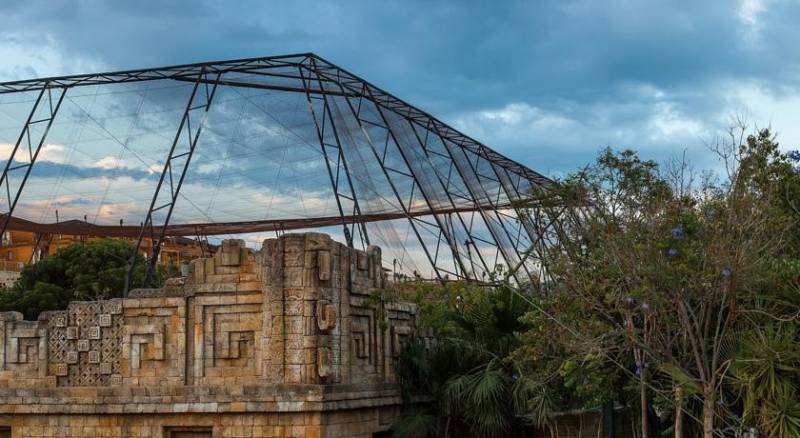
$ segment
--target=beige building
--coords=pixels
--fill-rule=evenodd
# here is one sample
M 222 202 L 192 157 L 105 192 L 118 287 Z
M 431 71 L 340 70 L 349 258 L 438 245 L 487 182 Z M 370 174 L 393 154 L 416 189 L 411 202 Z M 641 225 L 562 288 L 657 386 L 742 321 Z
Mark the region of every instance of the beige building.
M 131 238 L 109 237 L 101 235 L 37 233 L 26 231 L 9 230 L 4 233 L 0 245 L 0 271 L 19 271 L 25 265 L 53 255 L 59 250 L 74 243 L 89 242 L 110 238 L 124 240 L 135 245 L 137 239 Z M 158 261 L 158 265 L 180 265 L 183 260 L 189 260 L 212 254 L 214 248 L 206 243 L 184 237 L 167 237 L 163 242 Z M 152 247 L 152 239 L 144 237 L 140 247 L 144 256 L 148 256 L 147 249 Z M 61 223 L 69 226 L 70 223 L 83 224 L 88 223 L 75 220 Z
M 22 268 L 26 265 L 53 255 L 60 249 L 75 243 L 97 241 L 108 237 L 98 235 L 37 233 L 26 231 L 9 230 L 4 232 L 0 244 L 0 287 L 11 287 L 19 279 Z M 179 266 L 186 260 L 191 260 L 213 254 L 215 248 L 207 243 L 184 237 L 168 237 L 164 240 L 158 259 L 158 264 L 164 266 Z M 141 245 L 141 252 L 143 256 L 148 257 L 147 248 L 152 248 L 152 239 L 144 238 Z M 136 244 L 136 239 L 114 237 Z M 63 224 L 78 223 L 76 224 L 88 224 L 80 221 L 68 221 Z
M 0 313 L 0 437 L 275 437 L 381 437 L 399 413 L 400 395 L 394 381 L 392 364 L 404 342 L 416 333 L 416 307 L 407 303 L 382 303 L 371 295 L 387 286 L 379 247 L 361 252 L 332 241 L 326 234 L 289 234 L 265 241 L 261 250 L 254 253 L 237 240 L 227 240 L 213 257 L 193 261 L 190 277 L 171 280 L 164 289 L 133 290 L 130 298 L 91 302 L 72 302 L 67 310 L 43 313 L 37 321 L 23 321 L 17 312 Z

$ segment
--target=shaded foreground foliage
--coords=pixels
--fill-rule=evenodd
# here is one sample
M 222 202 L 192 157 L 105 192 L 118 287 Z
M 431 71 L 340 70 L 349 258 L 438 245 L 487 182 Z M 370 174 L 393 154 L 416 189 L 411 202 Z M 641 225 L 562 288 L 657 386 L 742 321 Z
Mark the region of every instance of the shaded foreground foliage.
M 0 291 L 0 311 L 19 311 L 28 319 L 36 319 L 41 311 L 65 309 L 70 301 L 79 300 L 94 300 L 120 297 L 123 292 L 125 274 L 129 257 L 134 247 L 128 242 L 112 239 L 72 244 L 59 250 L 55 255 L 24 267 L 19 280 L 11 287 Z M 175 274 L 175 269 L 159 267 L 153 282 L 156 287 L 162 285 L 165 278 Z M 141 284 L 146 270 L 146 262 L 140 259 L 134 270 L 133 284 Z
M 594 164 L 561 181 L 547 198 L 535 200 L 547 215 L 560 217 L 543 263 L 547 274 L 544 282 L 512 287 L 497 276 L 498 286 L 490 289 L 455 282 L 441 287 L 419 284 L 411 285 L 425 322 L 440 339 L 433 347 L 411 342 L 395 365 L 408 402 L 408 414 L 394 426 L 395 436 L 513 436 L 527 424 L 550 426 L 555 411 L 595 408 L 610 401 L 636 415 L 635 436 L 739 436 L 752 428 L 767 437 L 800 437 L 800 197 L 800 152 L 781 153 L 769 130 L 715 145 L 728 171 L 721 181 L 707 174 L 696 175 L 683 161 L 662 168 L 630 151 L 603 150 Z

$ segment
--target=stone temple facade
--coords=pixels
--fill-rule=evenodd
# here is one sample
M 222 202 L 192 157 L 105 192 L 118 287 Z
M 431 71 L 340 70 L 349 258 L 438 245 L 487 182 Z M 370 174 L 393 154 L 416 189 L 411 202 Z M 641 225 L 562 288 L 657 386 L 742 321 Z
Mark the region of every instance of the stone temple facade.
M 370 247 L 366 252 L 350 249 L 323 234 L 307 233 L 266 240 L 260 252 L 249 251 L 241 240 L 227 240 L 212 258 L 194 260 L 190 277 L 170 280 L 164 289 L 135 289 L 129 298 L 89 302 L 71 302 L 67 310 L 42 313 L 37 321 L 26 321 L 16 312 L 0 313 L 0 437 L 25 437 L 374 437 L 386 431 L 399 413 L 400 394 L 393 382 L 393 361 L 405 341 L 416 334 L 416 307 L 408 303 L 382 303 L 374 294 L 386 286 L 379 247 Z

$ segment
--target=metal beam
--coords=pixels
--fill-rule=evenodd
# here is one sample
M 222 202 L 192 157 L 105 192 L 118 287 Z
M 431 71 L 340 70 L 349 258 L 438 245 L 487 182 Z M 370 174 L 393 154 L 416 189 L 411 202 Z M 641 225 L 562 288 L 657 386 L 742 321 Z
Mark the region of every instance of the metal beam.
M 434 125 L 439 135 L 457 145 L 461 146 L 526 178 L 539 185 L 545 186 L 550 184 L 551 180 L 540 174 L 496 152 L 479 142 L 450 127 L 428 113 L 421 110 L 390 94 L 346 70 L 312 54 L 311 56 L 317 61 L 316 66 L 312 66 L 307 62 L 302 64 L 307 68 L 315 68 L 325 78 L 339 83 L 350 92 L 361 93 L 361 88 L 366 87 L 375 98 L 376 103 L 412 121 L 422 127 L 427 129 L 428 124 Z
M 201 133 L 217 88 L 217 84 L 213 82 L 209 85 L 208 76 L 214 75 L 219 79 L 220 73 L 211 74 L 201 69 L 196 80 L 185 109 L 179 126 L 169 151 L 146 217 L 138 237 L 136 245 L 130 257 L 126 274 L 124 295 L 129 293 L 138 256 L 139 249 L 146 233 L 149 232 L 152 243 L 152 255 L 143 282 L 143 287 L 148 287 L 165 237 L 165 231 L 167 227 Z M 153 215 L 164 208 L 167 212 L 163 224 L 156 240 L 153 224 Z M 169 184 L 169 199 L 166 203 L 156 206 L 167 176 Z M 201 114 L 199 123 L 193 130 L 191 114 L 199 112 Z M 183 134 L 185 134 L 187 144 L 176 153 Z M 176 182 L 173 170 L 177 162 L 179 174 Z M 198 97 L 204 99 L 196 105 L 195 101 Z
M 433 172 L 444 191 L 452 207 L 455 209 L 456 204 L 450 191 L 450 185 L 453 167 L 455 163 L 449 159 L 448 176 L 446 183 L 436 170 L 431 161 L 431 154 L 427 145 L 427 134 L 425 139 L 420 138 L 411 121 L 406 119 L 414 134 L 417 141 L 431 165 Z M 472 244 L 485 273 L 490 274 L 491 270 L 486 263 L 481 253 L 475 244 L 475 239 L 471 233 L 471 228 L 467 226 L 459 210 L 454 212 L 469 240 L 465 242 L 470 260 L 470 264 L 474 275 L 475 273 L 474 262 L 469 251 L 469 245 Z M 479 205 L 476 199 L 475 206 Z M 427 129 L 426 133 L 431 133 Z M 473 212 L 481 207 L 477 207 Z
M 256 69 L 282 68 L 295 67 L 313 54 L 307 53 L 266 57 L 248 58 L 233 60 L 206 62 L 171 66 L 77 75 L 70 75 L 37 79 L 22 80 L 0 83 L 0 94 L 27 91 L 36 91 L 48 88 L 66 88 L 104 84 L 125 83 L 158 80 L 196 77 L 202 72 L 211 75 Z
M 305 93 L 309 110 L 317 135 L 320 147 L 336 202 L 340 217 L 345 217 L 345 213 L 342 201 L 343 195 L 339 193 L 338 166 L 341 159 L 341 147 L 338 145 L 333 147 L 337 148 L 337 162 L 336 177 L 331 166 L 331 160 L 326 149 L 325 134 L 326 123 L 328 112 L 327 104 L 323 104 L 323 109 L 322 120 L 318 119 L 314 105 L 313 98 L 308 91 L 308 81 L 304 78 L 302 82 L 306 89 Z M 343 223 L 343 232 L 347 245 L 352 248 L 354 247 L 352 234 L 347 223 Z M 302 69 L 299 69 L 300 76 L 303 76 Z M 354 192 L 351 199 L 355 199 Z
M 57 90 L 58 97 L 54 106 L 53 91 L 43 88 L 38 95 L 7 161 L 0 179 L 0 190 L 7 195 L 8 212 L 4 213 L 0 230 L 0 237 L 4 234 L 32 169 L 41 150 L 66 93 L 66 89 Z M 21 180 L 12 197 L 11 182 L 11 174 L 23 169 L 24 172 Z M 27 147 L 27 163 L 15 163 L 19 150 L 24 140 Z M 43 98 L 47 101 L 46 116 L 42 118 L 34 119 L 38 113 Z M 37 139 L 36 132 L 32 133 L 32 126 L 44 123 L 44 127 Z
M 437 277 L 440 281 L 444 281 L 444 279 L 436 268 L 436 264 L 419 232 L 415 223 L 415 219 L 410 213 L 398 191 L 386 167 L 384 160 L 375 148 L 373 142 L 363 124 L 363 121 L 350 100 L 347 96 L 345 99 L 352 114 L 359 126 L 366 141 L 376 160 L 380 166 L 384 176 L 389 184 L 396 199 L 409 223 L 427 258 Z M 387 126 L 387 135 L 391 134 Z
M 312 115 L 315 119 L 314 123 L 317 130 L 321 148 L 324 156 L 333 187 L 334 192 L 337 197 L 337 204 L 340 210 L 340 214 L 344 217 L 339 196 L 340 172 L 343 168 L 353 205 L 353 215 L 358 217 L 362 214 L 349 169 L 349 165 L 342 146 L 330 103 L 325 92 L 321 93 L 323 112 L 321 125 L 316 119 L 316 113 L 313 108 L 312 99 L 306 86 L 308 100 Z M 359 226 L 363 249 L 370 245 L 366 226 L 362 223 L 351 222 L 351 229 L 344 223 L 344 231 L 349 245 L 353 248 L 353 236 L 357 224 Z M 335 179 L 332 171 L 326 147 L 333 147 L 337 154 Z M 325 141 L 325 130 L 329 125 L 336 145 L 327 145 Z M 324 91 L 322 81 L 317 74 L 318 87 Z M 298 68 L 299 74 L 304 77 L 303 70 Z M 305 78 L 302 83 L 307 84 Z M 330 125 L 325 124 L 327 119 Z M 346 95 L 344 92 L 339 95 Z
M 279 56 L 250 58 L 179 65 L 173 66 L 80 75 L 74 75 L 7 82 L 0 83 L 0 94 L 27 91 L 41 90 L 47 88 L 66 88 L 92 85 L 135 82 L 170 79 L 183 80 L 195 78 L 201 70 L 211 74 L 223 74 L 236 72 L 255 73 L 259 70 L 281 68 L 291 69 L 299 66 L 316 70 L 324 80 L 329 80 L 340 84 L 347 93 L 360 93 L 363 85 L 368 88 L 378 104 L 407 118 L 423 127 L 432 122 L 443 137 L 478 154 L 488 160 L 541 185 L 548 185 L 551 181 L 542 175 L 492 150 L 484 145 L 448 126 L 434 117 L 356 76 L 312 53 L 302 53 Z M 315 61 L 314 65 L 309 64 L 311 59 Z
M 397 134 L 381 108 L 376 105 L 376 108 L 385 126 L 396 146 L 404 162 L 410 173 L 409 177 L 418 188 L 430 210 L 435 212 L 435 207 L 431 201 L 431 197 L 424 185 L 420 183 L 420 176 L 415 171 L 403 147 L 398 140 Z M 432 214 L 435 220 L 441 234 L 436 238 L 440 240 L 441 235 L 444 235 L 446 241 L 451 251 L 453 257 L 458 266 L 461 270 L 462 276 L 467 277 L 469 272 L 461 259 L 456 246 L 456 242 L 449 233 L 438 214 Z M 438 269 L 435 262 L 432 268 Z M 438 247 L 437 249 L 437 257 L 438 255 Z

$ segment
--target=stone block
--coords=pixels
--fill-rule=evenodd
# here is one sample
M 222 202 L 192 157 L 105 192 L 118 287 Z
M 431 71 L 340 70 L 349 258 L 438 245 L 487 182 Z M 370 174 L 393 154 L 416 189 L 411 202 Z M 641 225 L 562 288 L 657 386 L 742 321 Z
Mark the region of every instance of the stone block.
M 318 272 L 318 279 L 324 281 L 329 281 L 331 278 L 332 265 L 331 260 L 331 255 L 330 251 L 326 250 L 321 250 L 317 252 L 318 266 L 317 265 Z
M 331 376 L 332 372 L 332 353 L 330 349 L 326 347 L 322 347 L 317 350 L 317 368 L 318 376 L 322 378 L 327 378 Z
M 316 319 L 319 330 L 324 331 L 329 331 L 336 327 L 337 321 L 337 311 L 336 306 L 325 300 L 318 300 L 316 304 Z
M 90 344 L 88 339 L 79 339 L 77 342 L 77 351 L 81 352 L 85 352 L 89 351 L 90 347 Z
M 66 351 L 65 362 L 68 364 L 74 364 L 78 363 L 78 351 L 68 351 L 67 353 Z
M 239 266 L 241 263 L 241 253 L 242 248 L 245 248 L 245 244 L 243 240 L 237 239 L 230 239 L 226 240 L 223 240 L 221 250 L 216 254 L 219 258 L 219 266 Z

